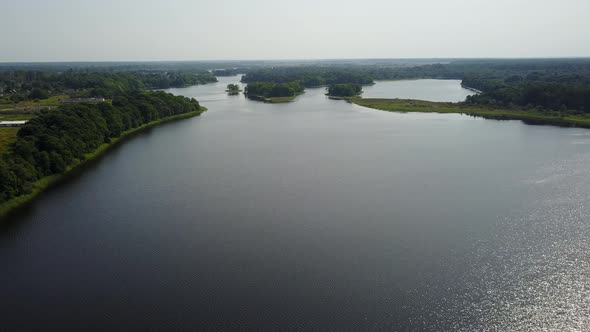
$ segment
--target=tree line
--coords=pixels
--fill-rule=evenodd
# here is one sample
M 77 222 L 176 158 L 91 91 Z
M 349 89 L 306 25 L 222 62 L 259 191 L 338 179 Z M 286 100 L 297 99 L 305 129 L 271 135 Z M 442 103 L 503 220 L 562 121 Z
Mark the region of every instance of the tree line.
M 235 84 L 228 84 L 227 86 L 226 93 L 227 91 L 229 95 L 238 95 L 241 90 L 239 85 Z
M 465 78 L 462 84 L 467 87 L 475 88 L 483 93 L 467 97 L 466 103 L 474 104 L 495 105 L 505 107 L 512 107 L 516 106 L 544 110 L 560 111 L 566 113 L 590 113 L 590 85 L 582 81 L 576 82 L 571 82 L 555 80 L 550 77 L 544 77 L 536 75 L 529 75 L 523 76 L 515 75 L 502 79 L 497 79 L 473 75 Z
M 472 104 L 495 105 L 501 107 L 533 108 L 571 113 L 590 113 L 590 59 L 503 59 L 457 60 L 446 63 L 436 63 L 413 66 L 394 65 L 389 62 L 361 64 L 298 66 L 251 69 L 242 79 L 245 82 L 271 82 L 275 83 L 298 82 L 305 87 L 328 86 L 339 84 L 354 84 L 361 85 L 370 84 L 377 80 L 415 79 L 422 78 L 447 79 L 460 79 L 465 87 L 480 90 L 480 94 L 469 97 L 466 102 Z M 353 92 L 337 92 L 347 94 Z
M 330 96 L 347 97 L 351 97 L 359 95 L 362 93 L 362 89 L 361 85 L 355 84 L 333 84 L 335 85 L 330 85 L 328 88 L 328 95 Z
M 18 131 L 16 141 L 0 158 L 0 202 L 4 202 L 12 198 L 30 193 L 34 182 L 44 177 L 63 173 L 71 166 L 85 159 L 85 155 L 93 152 L 101 145 L 119 137 L 122 133 L 153 121 L 176 115 L 184 114 L 200 110 L 200 105 L 196 100 L 161 92 L 141 92 L 115 97 L 111 103 L 64 105 L 55 110 L 45 112 L 27 123 Z
M 0 71 L 0 103 L 15 103 L 25 100 L 43 99 L 53 95 L 67 94 L 78 97 L 100 97 L 111 98 L 131 92 L 135 92 L 147 89 L 161 89 L 214 82 L 218 81 L 210 72 L 204 71 L 200 72 L 136 71 L 132 72 L 110 71 L 92 71 L 88 69 L 80 70 L 67 70 L 63 72 L 47 70 L 43 71 L 27 70 L 14 70 Z
M 447 64 L 436 64 L 403 68 L 396 68 L 366 69 L 376 79 L 427 78 L 461 79 L 464 87 L 478 90 L 482 93 L 468 97 L 466 102 L 470 104 L 491 105 L 508 108 L 534 108 L 538 110 L 559 111 L 572 114 L 585 113 L 590 113 L 590 59 L 493 59 L 489 60 L 466 60 L 454 61 Z
M 342 67 L 303 66 L 302 66 L 295 67 L 280 67 L 259 69 L 250 71 L 242 77 L 242 81 L 246 83 L 259 82 L 269 82 L 280 83 L 297 82 L 305 87 L 315 87 L 345 83 L 351 83 L 365 85 L 374 83 L 372 77 L 361 67 L 356 66 Z
M 298 82 L 277 83 L 269 82 L 254 82 L 248 84 L 245 89 L 245 93 L 249 98 L 256 97 L 262 97 L 266 98 L 275 97 L 291 97 L 301 93 L 304 91 L 304 87 Z

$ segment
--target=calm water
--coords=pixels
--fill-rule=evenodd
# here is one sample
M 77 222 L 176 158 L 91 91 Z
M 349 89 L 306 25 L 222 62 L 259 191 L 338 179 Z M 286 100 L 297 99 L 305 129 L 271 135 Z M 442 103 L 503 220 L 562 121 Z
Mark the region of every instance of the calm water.
M 242 96 L 225 96 L 224 86 L 239 79 L 231 76 L 217 84 L 169 90 L 174 93 L 198 98 L 210 110 L 200 117 L 159 126 L 117 148 L 85 172 L 43 196 L 32 207 L 0 230 L 0 306 L 1 330 L 55 329 L 66 330 L 331 330 L 461 330 L 470 331 L 555 330 L 586 330 L 590 328 L 590 136 L 589 130 L 524 125 L 517 121 L 493 121 L 458 115 L 387 113 L 325 98 L 323 89 L 310 89 L 293 103 L 274 105 L 248 101 Z M 382 82 L 365 90 L 367 95 L 405 88 L 404 82 Z M 449 101 L 465 93 L 457 83 Z M 423 81 L 405 82 L 420 90 Z M 424 80 L 425 91 L 437 84 Z
M 374 86 L 363 86 L 363 97 L 368 98 L 394 98 L 411 99 L 426 100 L 442 102 L 458 102 L 465 101 L 466 97 L 475 93 L 471 90 L 465 89 L 461 87 L 461 80 L 446 80 L 423 79 L 419 80 L 385 81 L 379 81 Z

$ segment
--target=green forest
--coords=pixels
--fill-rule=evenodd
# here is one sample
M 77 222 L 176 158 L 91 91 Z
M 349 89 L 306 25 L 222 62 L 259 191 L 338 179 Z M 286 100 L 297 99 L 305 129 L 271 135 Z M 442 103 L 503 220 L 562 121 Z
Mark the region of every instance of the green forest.
M 328 87 L 328 95 L 330 96 L 343 97 L 351 97 L 359 95 L 362 93 L 362 89 L 361 85 L 355 84 L 333 84 Z
M 259 82 L 272 82 L 277 83 L 298 82 L 305 87 L 317 87 L 335 84 L 347 83 L 351 83 L 364 85 L 373 84 L 373 79 L 364 67 L 356 66 L 341 67 L 303 66 L 295 67 L 279 67 L 254 70 L 249 72 L 243 76 L 242 81 L 246 83 Z
M 385 61 L 363 64 L 298 66 L 250 69 L 243 78 L 243 82 L 272 82 L 277 83 L 298 82 L 305 87 L 330 86 L 337 84 L 356 84 L 361 85 L 372 84 L 376 80 L 391 80 L 428 78 L 437 79 L 460 79 L 464 87 L 478 90 L 482 93 L 467 98 L 466 103 L 474 105 L 488 105 L 505 108 L 534 109 L 541 111 L 557 111 L 567 114 L 583 114 L 590 113 L 590 59 L 583 58 L 579 59 L 503 59 L 457 60 L 446 63 L 437 63 L 408 66 L 395 65 Z
M 15 197 L 31 193 L 35 182 L 45 177 L 63 173 L 71 167 L 85 160 L 87 154 L 92 153 L 102 145 L 121 136 L 125 132 L 160 119 L 202 111 L 197 100 L 161 92 L 137 92 L 122 96 L 115 97 L 111 103 L 66 105 L 33 118 L 18 131 L 16 140 L 0 158 L 0 204 Z
M 265 82 L 254 82 L 248 84 L 245 89 L 245 93 L 249 98 L 264 97 L 262 98 L 279 97 L 293 97 L 303 92 L 305 88 L 298 82 L 277 83 Z
M 240 86 L 236 84 L 228 84 L 226 88 L 226 93 L 227 91 L 229 95 L 238 95 L 241 91 Z
M 54 95 L 69 95 L 73 97 L 98 97 L 111 98 L 131 92 L 137 92 L 146 89 L 161 89 L 216 82 L 217 80 L 212 74 L 206 71 L 191 72 L 149 71 L 131 71 L 127 72 L 106 70 L 102 71 L 94 71 L 90 69 L 71 69 L 63 71 L 47 70 L 11 70 L 0 71 L 0 104 L 16 103 L 26 100 L 38 100 L 47 98 Z
M 0 66 L 0 104 L 14 104 L 24 100 L 39 100 L 58 95 L 68 95 L 74 97 L 97 97 L 112 98 L 129 92 L 152 88 L 157 89 L 215 82 L 217 76 L 228 76 L 245 73 L 241 80 L 250 85 L 250 95 L 265 96 L 288 96 L 302 92 L 295 83 L 305 88 L 343 84 L 369 85 L 378 80 L 416 79 L 425 78 L 462 80 L 463 86 L 481 91 L 478 95 L 469 97 L 465 102 L 475 105 L 489 105 L 508 108 L 521 108 L 556 111 L 572 114 L 590 113 L 590 59 L 487 59 L 445 60 L 441 62 L 406 64 L 393 60 L 358 61 L 345 64 L 327 61 L 295 65 L 284 63 L 235 62 L 226 64 L 232 68 L 207 70 L 207 66 L 218 66 L 218 63 L 165 63 L 143 64 L 123 63 L 112 65 L 98 63 L 86 66 L 74 64 Z M 254 85 L 250 83 L 293 84 L 289 87 L 284 86 Z

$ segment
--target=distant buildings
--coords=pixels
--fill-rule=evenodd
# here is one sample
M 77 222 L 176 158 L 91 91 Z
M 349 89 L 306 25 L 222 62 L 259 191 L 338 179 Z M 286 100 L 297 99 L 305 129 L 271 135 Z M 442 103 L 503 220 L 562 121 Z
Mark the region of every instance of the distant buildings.
M 82 103 L 98 103 L 103 102 L 106 100 L 103 98 L 64 98 L 66 99 L 61 99 L 60 102 L 65 104 Z
M 24 120 L 20 121 L 0 121 L 0 127 L 16 127 L 21 126 L 27 123 L 29 121 L 27 120 Z

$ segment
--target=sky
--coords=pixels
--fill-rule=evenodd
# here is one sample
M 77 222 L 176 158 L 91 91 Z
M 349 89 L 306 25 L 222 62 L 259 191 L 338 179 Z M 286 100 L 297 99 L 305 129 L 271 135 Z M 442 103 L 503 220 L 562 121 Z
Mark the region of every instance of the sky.
M 131 61 L 194 60 L 409 58 L 522 57 L 590 57 L 590 0 L 290 0 L 165 0 L 0 0 L 0 62 L 71 61 Z

